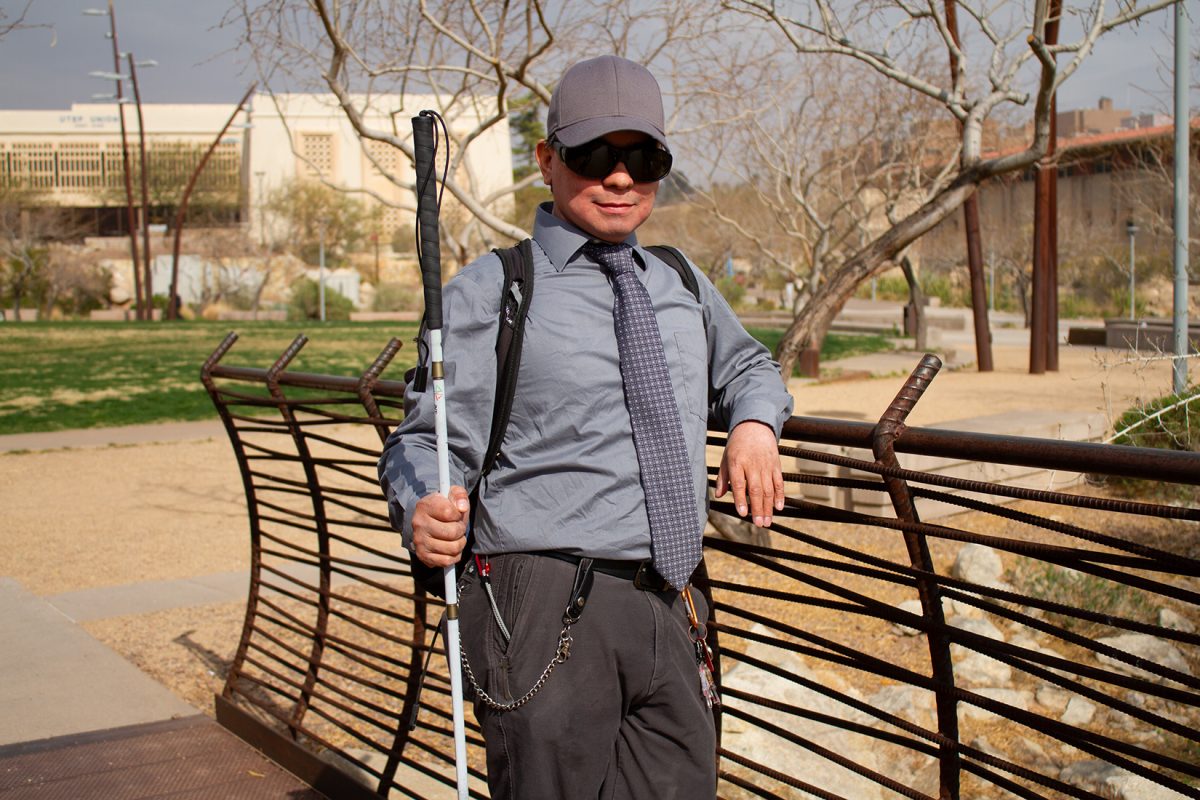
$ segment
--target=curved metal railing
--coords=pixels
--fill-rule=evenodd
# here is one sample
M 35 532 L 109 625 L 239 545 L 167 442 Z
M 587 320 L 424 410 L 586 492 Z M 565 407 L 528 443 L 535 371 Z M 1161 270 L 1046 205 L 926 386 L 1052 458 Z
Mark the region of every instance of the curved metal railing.
M 719 795 L 723 797 L 830 798 L 1149 797 L 1153 791 L 1200 797 L 1200 513 L 1194 493 L 1185 503 L 1125 500 L 1090 485 L 1107 475 L 1189 486 L 1200 484 L 1200 454 L 906 427 L 904 420 L 940 367 L 927 355 L 876 424 L 796 417 L 786 424 L 781 452 L 789 462 L 787 508 L 775 517 L 769 546 L 706 537 L 706 557 L 722 695 Z M 221 721 L 287 763 L 290 752 L 312 783 L 338 796 L 444 796 L 454 784 L 448 682 L 433 637 L 441 606 L 412 583 L 407 557 L 390 527 L 375 475 L 381 443 L 402 413 L 403 383 L 379 378 L 400 346 L 394 339 L 359 379 L 287 371 L 306 339 L 300 336 L 268 370 L 221 364 L 236 338 L 232 333 L 204 364 L 201 374 L 237 455 L 250 516 L 251 580 L 244 627 L 217 710 Z M 479 729 L 468 729 L 474 796 L 486 797 Z M 992 571 L 974 572 L 963 561 L 972 552 Z M 714 459 L 724 435 L 713 430 L 709 442 Z

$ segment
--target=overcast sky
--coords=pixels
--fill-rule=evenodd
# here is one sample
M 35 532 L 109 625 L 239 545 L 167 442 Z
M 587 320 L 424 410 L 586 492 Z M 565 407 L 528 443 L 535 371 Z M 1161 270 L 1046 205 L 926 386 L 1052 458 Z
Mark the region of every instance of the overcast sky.
M 228 0 L 116 0 L 119 43 L 122 50 L 131 51 L 138 60 L 153 59 L 160 63 L 157 68 L 138 70 L 143 102 L 236 102 L 253 78 L 236 51 L 236 29 L 218 26 L 229 5 Z M 33 0 L 26 22 L 51 26 L 17 31 L 0 41 L 0 109 L 55 109 L 90 100 L 92 93 L 112 92 L 112 82 L 88 77 L 90 70 L 112 70 L 112 47 L 104 35 L 109 23 L 106 17 L 83 16 L 83 7 L 104 7 L 107 0 Z M 1165 111 L 1171 108 L 1169 74 L 1166 70 L 1172 59 L 1173 13 L 1168 11 L 1102 39 L 1092 56 L 1059 92 L 1059 110 L 1095 106 L 1101 94 L 1112 98 L 1118 108 L 1129 108 L 1136 112 Z M 27 0 L 0 0 L 0 6 L 11 18 Z M 1192 44 L 1200 44 L 1200 24 L 1192 19 Z

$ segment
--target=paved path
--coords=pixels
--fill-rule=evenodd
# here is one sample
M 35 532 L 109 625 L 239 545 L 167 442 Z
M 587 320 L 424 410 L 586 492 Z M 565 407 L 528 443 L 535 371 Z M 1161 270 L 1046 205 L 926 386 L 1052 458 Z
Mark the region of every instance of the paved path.
M 161 423 L 104 428 L 7 435 L 0 436 L 0 452 L 23 450 L 46 450 L 68 448 L 103 447 L 107 446 L 203 439 L 225 436 L 224 426 L 218 419 L 201 421 Z
M 0 671 L 0 745 L 194 715 L 196 710 L 82 630 L 45 600 L 30 594 L 11 578 L 0 578 Z

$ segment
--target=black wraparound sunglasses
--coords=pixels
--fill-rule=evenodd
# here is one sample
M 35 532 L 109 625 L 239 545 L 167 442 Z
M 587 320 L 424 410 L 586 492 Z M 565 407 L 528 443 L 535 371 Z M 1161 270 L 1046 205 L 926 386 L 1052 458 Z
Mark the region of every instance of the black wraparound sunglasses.
M 610 175 L 619 163 L 623 163 L 633 180 L 640 183 L 662 180 L 670 171 L 673 160 L 670 153 L 651 140 L 626 148 L 614 146 L 603 139 L 596 139 L 574 147 L 569 147 L 556 140 L 552 140 L 548 143 L 560 159 L 573 172 L 588 179 L 602 179 Z

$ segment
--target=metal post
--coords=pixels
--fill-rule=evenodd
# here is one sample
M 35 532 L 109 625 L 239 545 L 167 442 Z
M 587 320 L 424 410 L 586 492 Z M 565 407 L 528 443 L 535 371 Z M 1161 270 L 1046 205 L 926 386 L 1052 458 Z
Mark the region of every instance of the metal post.
M 141 217 L 143 240 L 144 293 L 146 300 L 146 319 L 153 319 L 153 284 L 149 229 L 147 154 L 144 120 L 136 71 L 135 61 L 131 52 L 126 52 L 126 56 L 130 72 L 130 76 L 139 128 L 140 184 L 142 207 Z M 173 297 L 168 297 L 168 310 L 173 301 Z
M 325 225 L 322 221 L 319 226 L 319 318 L 321 322 L 326 322 L 325 283 Z
M 1173 392 L 1181 395 L 1187 387 L 1188 327 L 1189 187 L 1190 119 L 1188 98 L 1189 82 L 1188 50 L 1189 34 L 1185 5 L 1181 0 L 1175 4 L 1175 139 L 1174 160 L 1175 174 L 1174 197 L 1174 272 L 1173 333 L 1175 357 L 1173 364 Z
M 989 311 L 994 313 L 996 308 L 995 285 L 995 275 L 994 252 L 990 251 L 988 264 L 989 284 L 988 295 L 989 293 Z
M 1131 217 L 1127 222 L 1126 228 L 1129 240 L 1129 319 L 1133 321 L 1136 317 L 1135 297 L 1136 291 L 1135 258 L 1135 238 L 1138 228 Z
M 127 223 L 130 242 L 135 294 L 135 317 L 139 320 L 145 319 L 148 313 L 146 307 L 149 303 L 149 298 L 143 297 L 136 222 L 134 212 L 134 203 L 128 147 L 127 131 L 123 106 L 123 94 L 120 58 L 113 0 L 108 0 L 108 16 L 110 20 L 110 37 L 112 41 L 116 91 L 116 101 L 120 124 L 122 158 L 127 214 Z
M 255 175 L 257 179 L 258 189 L 255 205 L 256 214 L 258 215 L 260 234 L 260 245 L 265 246 L 266 239 L 265 232 L 265 196 L 263 183 L 265 175 L 265 171 L 256 171 Z

